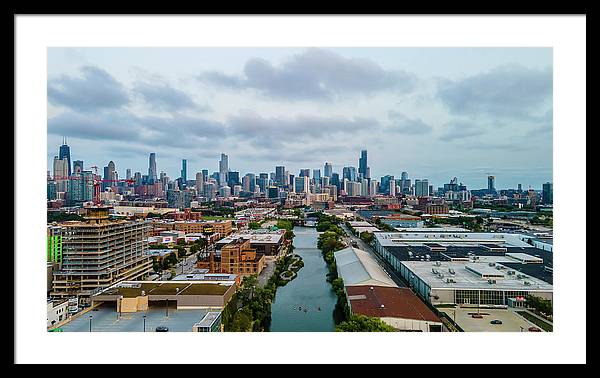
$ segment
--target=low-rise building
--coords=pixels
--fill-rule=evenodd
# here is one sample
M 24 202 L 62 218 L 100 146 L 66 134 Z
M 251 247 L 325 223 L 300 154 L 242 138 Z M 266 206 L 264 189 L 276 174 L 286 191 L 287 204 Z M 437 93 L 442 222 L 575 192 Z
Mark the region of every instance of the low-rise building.
M 285 239 L 285 230 L 280 230 L 272 231 L 264 229 L 257 230 L 249 230 L 233 234 L 221 240 L 216 243 L 216 248 L 219 249 L 233 241 L 240 238 L 250 241 L 251 248 L 255 249 L 258 254 L 269 255 L 278 255 L 281 251 L 284 245 Z
M 69 304 L 67 299 L 63 299 L 55 300 L 47 299 L 47 327 L 51 327 L 58 323 L 66 320 L 69 315 L 68 308 Z
M 243 238 L 238 238 L 221 247 L 221 263 L 220 269 L 222 273 L 230 273 L 237 274 L 241 276 L 246 276 L 256 274 L 260 274 L 265 264 L 265 254 L 259 254 L 251 246 L 251 241 Z

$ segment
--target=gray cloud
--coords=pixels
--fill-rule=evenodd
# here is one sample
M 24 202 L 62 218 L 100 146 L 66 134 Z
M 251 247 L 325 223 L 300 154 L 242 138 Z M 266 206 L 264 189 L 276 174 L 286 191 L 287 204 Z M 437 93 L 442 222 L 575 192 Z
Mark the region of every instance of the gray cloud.
M 212 84 L 237 89 L 254 89 L 269 97 L 288 100 L 331 100 L 348 95 L 358 93 L 367 94 L 387 90 L 393 90 L 403 93 L 411 91 L 416 84 L 416 77 L 403 71 L 388 71 L 371 61 L 365 59 L 345 58 L 331 51 L 313 48 L 294 56 L 280 66 L 274 66 L 269 62 L 263 59 L 251 59 L 246 62 L 243 76 L 233 76 L 214 71 L 206 72 L 199 75 L 198 80 Z
M 325 117 L 309 115 L 299 115 L 291 117 L 264 117 L 251 112 L 244 112 L 228 118 L 229 131 L 230 135 L 240 138 L 253 140 L 255 145 L 266 146 L 276 146 L 289 141 L 309 140 L 313 143 L 323 138 L 338 136 L 349 136 L 364 131 L 380 127 L 378 120 L 356 117 L 351 118 L 341 117 Z
M 453 121 L 448 123 L 444 126 L 444 130 L 440 136 L 440 139 L 447 141 L 452 141 L 457 139 L 461 139 L 474 136 L 478 136 L 484 134 L 483 126 L 475 123 L 471 121 Z
M 125 88 L 107 72 L 97 67 L 91 66 L 84 66 L 80 68 L 82 76 L 81 78 L 64 75 L 48 81 L 48 101 L 52 104 L 60 106 L 65 106 L 78 111 L 96 111 L 102 109 L 115 108 L 119 108 L 129 103 L 129 98 Z
M 198 105 L 184 92 L 174 88 L 167 83 L 163 82 L 152 83 L 140 81 L 136 81 L 133 86 L 132 91 L 141 96 L 144 102 L 153 107 L 160 110 L 171 111 L 194 108 L 199 111 L 208 110 L 208 107 Z
M 48 120 L 48 130 L 50 134 L 62 135 L 95 141 L 125 141 L 133 143 L 141 143 L 147 145 L 164 145 L 174 147 L 193 147 L 200 148 L 202 144 L 216 137 L 221 138 L 225 136 L 225 125 L 205 119 L 186 116 L 175 113 L 168 117 L 137 116 L 127 111 L 120 110 L 116 111 L 107 111 L 92 113 L 85 113 L 68 111 L 60 114 Z
M 439 83 L 437 96 L 453 114 L 475 116 L 482 115 L 506 118 L 519 118 L 527 120 L 535 120 L 540 118 L 536 113 L 540 108 L 547 107 L 542 112 L 547 111 L 551 105 L 553 83 L 552 78 L 552 71 L 550 67 L 540 70 L 532 69 L 517 65 L 500 66 L 491 71 L 468 77 L 458 81 L 443 80 Z
M 412 119 L 401 113 L 393 111 L 388 111 L 388 117 L 390 120 L 390 125 L 388 128 L 388 130 L 404 134 L 413 135 L 418 135 L 430 133 L 434 129 L 429 125 L 425 124 L 422 120 L 418 118 Z

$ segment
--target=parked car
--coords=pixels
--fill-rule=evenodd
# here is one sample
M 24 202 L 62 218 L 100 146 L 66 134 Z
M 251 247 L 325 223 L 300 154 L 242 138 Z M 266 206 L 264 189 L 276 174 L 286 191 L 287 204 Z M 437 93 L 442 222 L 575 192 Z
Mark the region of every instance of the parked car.
M 532 327 L 534 326 L 528 328 L 529 333 L 530 332 L 542 332 L 540 328 L 536 327 Z
M 157 328 L 156 326 L 155 332 L 168 332 L 169 330 L 169 328 L 165 326 L 158 326 Z
M 502 321 L 500 320 L 495 319 L 495 320 L 490 321 L 490 324 L 502 324 Z
M 473 319 L 474 318 L 482 318 L 484 317 L 480 314 L 475 313 L 471 315 Z

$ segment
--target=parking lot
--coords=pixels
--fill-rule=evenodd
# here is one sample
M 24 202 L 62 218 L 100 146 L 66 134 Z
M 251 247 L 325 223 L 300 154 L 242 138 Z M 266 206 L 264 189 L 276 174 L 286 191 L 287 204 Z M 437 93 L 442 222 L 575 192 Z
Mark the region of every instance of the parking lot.
M 536 327 L 536 325 L 530 322 L 513 311 L 508 309 L 478 309 L 483 318 L 474 318 L 469 314 L 478 312 L 477 308 L 456 308 L 440 308 L 440 311 L 447 313 L 451 319 L 455 319 L 455 322 L 466 332 L 528 332 L 529 327 Z M 491 320 L 500 320 L 503 324 L 491 324 Z

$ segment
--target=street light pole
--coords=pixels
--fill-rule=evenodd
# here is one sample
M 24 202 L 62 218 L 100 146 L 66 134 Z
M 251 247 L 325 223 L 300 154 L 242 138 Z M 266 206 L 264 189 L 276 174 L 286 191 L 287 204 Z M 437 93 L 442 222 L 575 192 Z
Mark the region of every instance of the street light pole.
M 89 317 L 89 332 L 92 332 L 92 320 L 93 316 L 91 314 Z
M 145 332 L 145 331 L 146 315 L 143 315 L 143 332 Z

